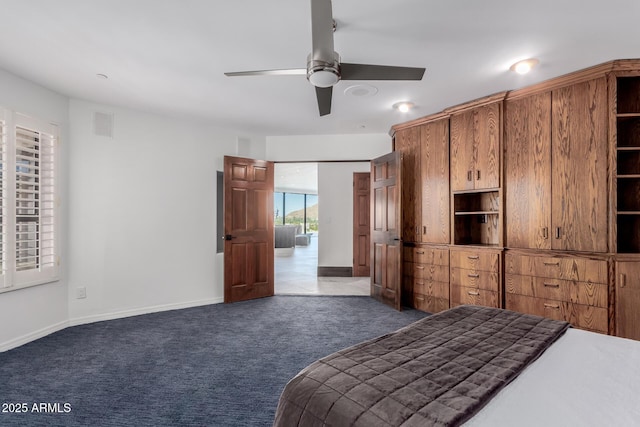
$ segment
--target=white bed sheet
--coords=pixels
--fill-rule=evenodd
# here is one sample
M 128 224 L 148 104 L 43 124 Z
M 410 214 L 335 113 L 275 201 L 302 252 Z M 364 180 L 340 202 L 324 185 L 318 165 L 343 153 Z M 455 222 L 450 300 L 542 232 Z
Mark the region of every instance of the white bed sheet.
M 640 426 L 640 342 L 574 329 L 570 329 L 511 383 L 502 390 L 480 411 L 464 425 L 468 427 L 516 427 L 537 426 L 548 427 L 591 426 L 595 427 L 612 426 Z

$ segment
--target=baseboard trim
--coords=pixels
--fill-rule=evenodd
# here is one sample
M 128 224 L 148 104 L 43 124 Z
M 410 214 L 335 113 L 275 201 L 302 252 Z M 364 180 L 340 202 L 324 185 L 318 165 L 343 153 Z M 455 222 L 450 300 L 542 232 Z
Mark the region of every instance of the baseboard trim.
M 220 303 L 224 302 L 223 297 L 214 298 L 180 303 L 168 304 L 138 308 L 114 312 L 106 313 L 74 318 L 69 320 L 69 326 L 75 326 L 102 321 L 111 320 L 159 312 L 189 308 L 207 305 Z
M 0 353 L 5 352 L 12 349 L 23 345 L 64 329 L 69 326 L 69 321 L 63 321 L 50 326 L 49 326 L 2 343 L 0 343 Z
M 319 266 L 317 269 L 317 277 L 352 277 L 352 273 L 353 267 L 333 267 Z
M 104 313 L 70 319 L 10 340 L 0 344 L 0 353 L 10 350 L 72 326 L 76 326 L 91 323 L 153 313 L 157 312 L 182 309 L 214 304 L 223 303 L 224 301 L 223 297 L 213 298 L 186 302 L 145 307 L 108 313 Z

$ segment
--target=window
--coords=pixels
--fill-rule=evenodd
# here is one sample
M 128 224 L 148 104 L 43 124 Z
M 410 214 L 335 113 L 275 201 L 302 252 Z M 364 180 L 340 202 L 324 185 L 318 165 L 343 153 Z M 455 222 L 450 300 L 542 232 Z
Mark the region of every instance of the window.
M 318 196 L 310 194 L 274 192 L 274 209 L 275 225 L 282 225 L 288 224 L 301 226 L 302 233 L 318 232 Z
M 0 276 L 0 292 L 49 282 L 57 279 L 58 262 L 57 245 L 56 168 L 57 127 L 23 115 L 0 109 Z

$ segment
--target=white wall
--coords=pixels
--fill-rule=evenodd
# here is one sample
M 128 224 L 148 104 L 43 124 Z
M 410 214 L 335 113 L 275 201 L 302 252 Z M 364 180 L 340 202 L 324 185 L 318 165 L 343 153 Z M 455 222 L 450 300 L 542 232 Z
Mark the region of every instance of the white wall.
M 281 161 L 327 161 L 336 160 L 340 161 L 349 160 L 370 160 L 388 153 L 392 151 L 391 138 L 388 134 L 347 134 L 343 135 L 308 135 L 286 136 L 272 136 L 266 138 L 266 160 Z
M 0 294 L 0 351 L 17 346 L 65 327 L 67 319 L 67 268 L 68 263 L 66 235 L 67 225 L 66 216 L 68 199 L 67 192 L 68 178 L 67 174 L 68 158 L 68 98 L 4 71 L 0 69 L 0 106 L 46 121 L 58 124 L 60 140 L 59 153 L 60 167 L 58 177 L 60 208 L 59 246 L 61 259 L 60 280 L 56 282 Z
M 216 170 L 221 170 L 223 155 L 238 155 L 239 149 L 250 152 L 251 147 L 247 140 L 207 125 L 73 100 L 70 104 L 71 138 L 70 177 L 70 228 L 69 314 L 71 323 L 75 324 L 171 308 L 177 308 L 223 301 L 222 256 L 216 254 Z M 95 111 L 114 114 L 114 139 L 95 136 L 92 129 L 92 117 Z M 86 299 L 76 299 L 77 287 L 86 287 Z
M 319 225 L 318 250 L 318 267 L 353 267 L 353 172 L 370 172 L 370 162 L 337 162 L 335 163 L 319 163 L 318 168 Z

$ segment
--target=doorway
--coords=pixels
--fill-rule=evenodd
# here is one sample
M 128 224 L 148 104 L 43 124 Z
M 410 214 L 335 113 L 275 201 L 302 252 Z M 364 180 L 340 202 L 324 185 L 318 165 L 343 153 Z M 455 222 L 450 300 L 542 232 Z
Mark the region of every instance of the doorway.
M 370 162 L 339 162 L 275 163 L 274 213 L 276 229 L 275 280 L 275 294 L 327 295 L 370 295 L 369 277 L 352 277 L 353 172 L 369 172 Z M 278 235 L 289 233 L 288 243 L 278 243 Z M 295 232 L 286 229 L 296 227 Z

